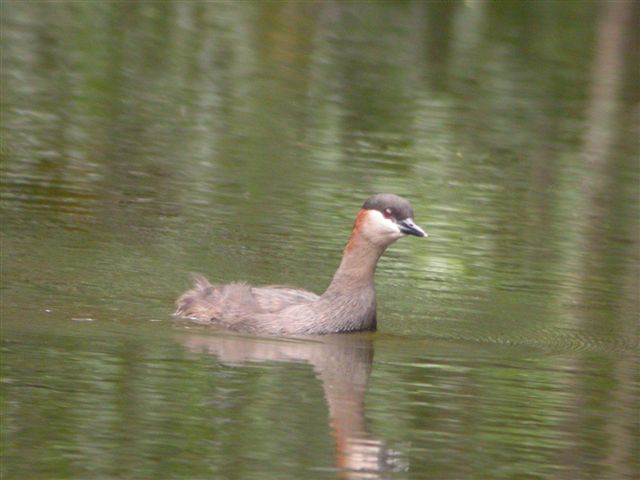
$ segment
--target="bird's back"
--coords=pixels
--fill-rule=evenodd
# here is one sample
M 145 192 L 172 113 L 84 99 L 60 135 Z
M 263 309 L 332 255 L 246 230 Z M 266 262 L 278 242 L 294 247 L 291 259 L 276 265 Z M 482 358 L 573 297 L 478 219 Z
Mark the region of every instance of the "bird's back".
M 177 308 L 175 315 L 206 323 L 218 323 L 231 327 L 258 315 L 277 313 L 287 307 L 311 302 L 319 299 L 318 295 L 308 291 L 284 286 L 277 286 L 253 287 L 246 283 L 232 283 L 221 285 L 211 285 L 205 277 L 198 276 L 194 277 L 194 287 L 182 295 L 176 302 Z

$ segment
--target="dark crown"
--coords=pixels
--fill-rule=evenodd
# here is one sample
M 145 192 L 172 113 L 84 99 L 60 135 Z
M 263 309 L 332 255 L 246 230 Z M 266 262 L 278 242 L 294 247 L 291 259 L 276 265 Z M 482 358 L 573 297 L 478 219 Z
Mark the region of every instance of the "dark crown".
M 366 200 L 362 207 L 364 209 L 379 210 L 377 211 L 384 212 L 387 208 L 391 211 L 395 219 L 399 221 L 408 218 L 413 218 L 413 209 L 408 201 L 394 194 L 386 193 L 380 193 L 372 196 Z

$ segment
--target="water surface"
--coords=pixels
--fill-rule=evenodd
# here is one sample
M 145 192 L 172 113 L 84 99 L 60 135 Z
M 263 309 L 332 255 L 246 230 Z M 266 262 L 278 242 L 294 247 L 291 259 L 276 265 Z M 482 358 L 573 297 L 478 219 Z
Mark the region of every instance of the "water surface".
M 638 477 L 638 329 L 640 260 L 637 30 L 638 6 L 630 2 L 211 2 L 7 2 L 1 3 L 1 334 L 1 478 L 213 478 L 218 479 L 355 478 L 621 479 Z M 410 199 L 428 239 L 408 238 L 392 246 L 377 266 L 379 332 L 308 339 L 274 339 L 232 335 L 171 318 L 174 299 L 189 286 L 189 272 L 201 272 L 214 281 L 293 284 L 321 293 L 335 270 L 358 208 L 370 194 L 392 191 Z

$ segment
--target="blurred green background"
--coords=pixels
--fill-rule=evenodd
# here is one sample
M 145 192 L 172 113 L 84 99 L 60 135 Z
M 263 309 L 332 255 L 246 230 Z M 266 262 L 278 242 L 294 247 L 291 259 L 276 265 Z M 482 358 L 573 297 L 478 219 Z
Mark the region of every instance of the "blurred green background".
M 392 2 L 278 1 L 250 2 L 8 1 L 0 3 L 1 361 L 2 478 L 336 478 L 635 478 L 638 474 L 638 314 L 640 310 L 639 3 L 630 1 L 402 1 Z M 175 323 L 170 316 L 175 298 L 189 286 L 188 272 L 199 272 L 218 282 L 284 283 L 322 292 L 335 270 L 357 209 L 370 194 L 390 191 L 409 198 L 429 238 L 398 241 L 381 260 L 377 271 L 379 331 L 376 335 L 298 344 L 262 339 L 235 339 L 205 328 Z M 356 458 L 370 459 L 366 466 L 348 463 Z

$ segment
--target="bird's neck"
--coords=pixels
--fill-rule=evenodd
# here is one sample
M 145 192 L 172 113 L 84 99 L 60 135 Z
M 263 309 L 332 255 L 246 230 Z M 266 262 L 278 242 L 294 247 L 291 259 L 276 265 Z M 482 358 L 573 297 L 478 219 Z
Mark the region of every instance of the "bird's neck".
M 357 229 L 357 221 L 349 241 L 346 247 L 340 264 L 327 291 L 336 293 L 364 288 L 372 288 L 374 284 L 375 269 L 378 261 L 386 248 L 375 244 L 362 235 L 358 228 Z

